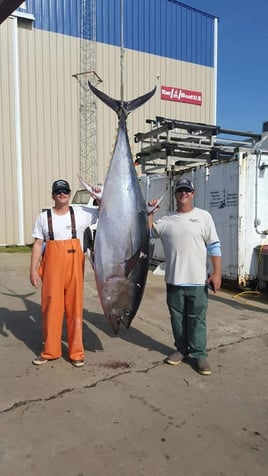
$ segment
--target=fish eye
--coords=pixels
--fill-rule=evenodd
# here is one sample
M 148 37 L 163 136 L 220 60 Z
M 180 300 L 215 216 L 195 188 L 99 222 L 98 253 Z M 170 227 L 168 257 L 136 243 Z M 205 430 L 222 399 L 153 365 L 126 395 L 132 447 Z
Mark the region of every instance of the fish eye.
M 125 317 L 129 317 L 131 313 L 132 312 L 128 309 L 125 309 L 124 311 L 124 315 Z

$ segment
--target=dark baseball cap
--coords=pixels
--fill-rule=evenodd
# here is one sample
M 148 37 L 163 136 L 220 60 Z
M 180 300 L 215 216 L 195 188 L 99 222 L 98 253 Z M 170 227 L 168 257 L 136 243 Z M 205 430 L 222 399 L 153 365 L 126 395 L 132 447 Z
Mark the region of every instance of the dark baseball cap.
M 71 190 L 69 184 L 66 180 L 60 179 L 54 182 L 52 186 L 52 193 L 55 193 L 56 190 L 66 190 L 70 192 Z
M 189 191 L 193 192 L 194 190 L 194 186 L 192 182 L 188 179 L 180 179 L 180 180 L 176 182 L 175 189 L 175 193 L 179 191 L 181 189 L 189 189 Z

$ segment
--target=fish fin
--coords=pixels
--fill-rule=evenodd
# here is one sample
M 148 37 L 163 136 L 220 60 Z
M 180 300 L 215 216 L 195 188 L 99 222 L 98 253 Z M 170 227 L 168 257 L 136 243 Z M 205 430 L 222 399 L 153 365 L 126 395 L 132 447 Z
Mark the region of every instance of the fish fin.
M 163 199 L 166 193 L 167 192 L 164 192 L 157 201 L 155 205 L 153 206 L 151 206 L 147 205 L 147 214 L 149 215 L 153 213 L 155 212 L 153 211 L 156 211 Z
M 89 87 L 94 94 L 108 106 L 112 109 L 118 114 L 119 111 L 121 106 L 121 101 L 112 98 L 103 92 L 93 86 L 93 85 L 89 80 L 88 83 Z
M 141 96 L 130 101 L 124 101 L 124 108 L 127 112 L 128 114 L 145 103 L 146 102 L 155 94 L 156 90 L 156 85 L 152 90 L 145 94 Z
M 126 277 L 128 277 L 135 267 L 139 259 L 141 250 L 139 249 L 138 251 L 127 260 L 125 261 L 124 266 L 124 272 Z
M 126 116 L 131 112 L 142 105 L 150 99 L 154 95 L 156 90 L 156 86 L 149 92 L 141 96 L 130 101 L 123 101 L 123 106 L 121 100 L 114 99 L 109 96 L 103 92 L 93 86 L 89 80 L 88 83 L 89 87 L 94 94 L 108 106 L 116 112 L 119 118 L 122 112 Z
M 91 193 L 93 193 L 93 187 L 89 184 L 79 175 L 77 175 L 78 178 L 82 186 Z
M 81 184 L 91 195 L 94 198 L 99 202 L 101 201 L 103 193 L 103 189 L 101 186 L 101 191 L 97 192 L 94 191 L 92 186 L 85 181 L 82 177 L 78 175 L 78 178 Z

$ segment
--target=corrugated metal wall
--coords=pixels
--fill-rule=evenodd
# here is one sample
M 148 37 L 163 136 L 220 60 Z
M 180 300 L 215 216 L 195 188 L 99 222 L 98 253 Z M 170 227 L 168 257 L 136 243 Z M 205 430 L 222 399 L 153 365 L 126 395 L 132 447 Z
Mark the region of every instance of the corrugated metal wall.
M 125 56 L 125 99 L 129 100 L 145 93 L 157 85 L 157 90 L 155 96 L 141 108 L 133 112 L 128 119 L 128 126 L 131 148 L 134 155 L 140 150 L 140 144 L 134 144 L 134 134 L 138 132 L 144 132 L 149 129 L 146 119 L 155 119 L 155 115 L 180 120 L 213 124 L 214 120 L 214 69 L 190 63 L 186 63 L 163 57 L 150 55 L 126 49 Z M 97 72 L 103 81 L 98 87 L 112 97 L 120 98 L 120 48 L 101 44 L 97 44 Z M 97 120 L 98 128 L 97 133 L 99 178 L 103 180 L 115 140 L 117 120 L 115 113 L 107 108 L 101 101 L 97 100 L 98 119 Z M 202 91 L 204 103 L 200 106 L 161 100 L 161 87 L 163 85 L 179 86 L 186 89 Z
M 13 34 L 15 18 L 10 18 L 0 26 L 0 40 L 1 44 L 0 55 L 1 79 L 0 98 L 1 163 L 0 192 L 1 196 L 0 211 L 1 222 L 0 235 L 0 245 L 19 243 L 19 221 L 17 165 L 16 134 L 20 132 L 22 161 L 24 225 L 26 244 L 31 242 L 31 231 L 34 219 L 42 208 L 51 204 L 51 184 L 56 178 L 67 177 L 75 189 L 78 183 L 76 175 L 79 171 L 80 154 L 79 131 L 79 88 L 72 74 L 79 70 L 79 40 L 66 36 L 25 28 L 24 22 L 19 22 L 18 30 L 19 66 L 20 124 L 16 123 L 14 97 L 14 67 L 15 55 Z
M 79 90 L 71 72 L 77 72 L 79 53 L 79 42 L 74 40 L 67 36 L 61 36 L 51 33 L 36 31 L 34 35 L 29 35 L 25 30 L 21 28 L 20 35 L 21 60 L 20 65 L 21 89 L 21 108 L 23 149 L 24 195 L 26 214 L 25 218 L 27 242 L 29 242 L 33 218 L 41 208 L 51 203 L 51 184 L 56 178 L 65 177 L 71 182 L 73 188 L 78 182 L 74 178 L 79 171 L 80 151 L 79 136 Z
M 214 29 L 214 17 L 208 14 L 185 5 L 181 2 L 176 0 L 124 0 L 123 5 L 124 21 L 124 44 L 126 48 L 142 52 L 212 67 L 214 59 L 213 43 Z M 27 0 L 27 11 L 33 13 L 35 20 L 35 28 L 76 37 L 80 37 L 79 0 Z M 96 41 L 120 47 L 120 13 L 121 5 L 120 0 L 96 0 Z M 87 39 L 93 39 L 89 30 Z
M 124 0 L 124 44 L 126 48 L 151 54 L 199 64 L 206 66 L 213 66 L 214 54 L 213 50 L 214 18 L 210 15 L 189 7 L 176 0 Z M 116 46 L 120 46 L 120 0 L 97 0 L 97 41 Z
M 26 0 L 26 11 L 34 15 L 34 25 L 35 29 L 40 29 L 46 31 L 57 33 L 70 36 L 79 37 L 80 35 L 80 0 Z M 17 9 L 24 14 L 25 8 L 22 7 Z
M 50 190 L 52 181 L 60 177 L 68 179 L 74 192 L 79 185 L 76 175 L 80 169 L 80 98 L 79 83 L 71 76 L 80 72 L 80 2 L 76 0 L 27 0 L 26 9 L 20 9 L 24 13 L 32 13 L 35 19 L 33 23 L 28 19 L 19 19 L 17 31 L 20 121 L 19 131 L 21 140 L 23 230 L 25 243 L 31 242 L 31 231 L 33 222 L 40 209 L 50 204 Z M 188 8 L 173 0 L 125 0 L 125 99 L 131 99 L 143 94 L 158 84 L 157 92 L 152 100 L 129 117 L 128 124 L 131 147 L 134 155 L 140 149 L 133 141 L 134 133 L 147 130 L 146 118 L 154 119 L 155 115 L 185 120 L 210 123 L 214 121 L 214 102 L 215 82 L 213 64 L 213 18 Z M 0 245 L 20 243 L 20 234 L 18 196 L 18 143 L 15 139 L 18 126 L 15 114 L 14 27 L 15 18 L 10 18 L 0 26 L 0 127 L 1 139 L 0 216 L 2 225 L 0 229 Z M 119 0 L 97 0 L 97 16 L 96 73 L 104 80 L 98 87 L 113 97 L 120 97 L 120 32 Z M 98 181 L 103 182 L 115 141 L 117 121 L 116 115 L 97 99 L 97 131 Z M 201 106 L 160 100 L 160 85 L 179 87 L 190 90 L 202 91 L 203 101 Z

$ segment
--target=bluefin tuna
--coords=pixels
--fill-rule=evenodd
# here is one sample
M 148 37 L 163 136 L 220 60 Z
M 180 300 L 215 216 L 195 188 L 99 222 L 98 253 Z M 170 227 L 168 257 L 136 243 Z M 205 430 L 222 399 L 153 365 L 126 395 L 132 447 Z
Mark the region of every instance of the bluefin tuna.
M 119 330 L 121 321 L 128 329 L 136 314 L 142 299 L 149 266 L 149 229 L 146 204 L 141 191 L 130 148 L 127 130 L 127 118 L 128 114 L 149 100 L 155 92 L 156 88 L 146 94 L 131 101 L 121 101 L 110 97 L 96 88 L 89 81 L 89 86 L 94 94 L 118 114 L 118 128 L 116 141 L 113 153 L 105 179 L 100 206 L 99 217 L 94 246 L 94 271 L 99 298 L 105 315 L 116 335 Z

